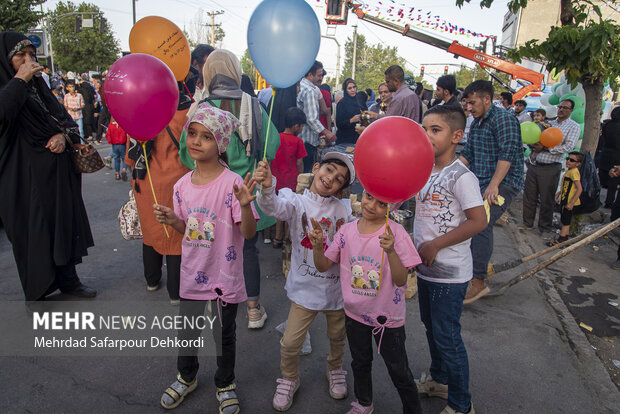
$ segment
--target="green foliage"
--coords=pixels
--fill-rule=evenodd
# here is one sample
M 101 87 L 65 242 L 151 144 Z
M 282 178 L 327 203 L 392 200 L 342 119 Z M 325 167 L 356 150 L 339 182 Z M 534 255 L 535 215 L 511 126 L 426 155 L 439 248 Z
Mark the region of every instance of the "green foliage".
M 41 11 L 33 10 L 36 8 L 40 9 L 40 5 L 46 2 L 44 0 L 3 0 L 0 4 L 0 31 L 4 31 L 11 30 L 19 32 L 26 32 L 28 29 L 36 27 L 43 16 Z
M 249 49 L 248 51 L 247 47 L 240 61 L 243 73 L 249 76 L 251 80 L 255 78 L 256 70 L 249 53 Z
M 365 36 L 358 34 L 357 39 L 356 70 L 355 80 L 359 91 L 370 88 L 376 91 L 379 85 L 385 81 L 384 71 L 391 65 L 398 65 L 405 69 L 406 60 L 399 56 L 397 47 L 377 45 L 368 45 Z M 340 77 L 341 81 L 351 77 L 353 58 L 353 38 L 348 38 L 345 44 L 345 59 L 343 71 Z
M 70 1 L 65 2 L 61 1 L 57 5 L 54 11 L 50 13 L 48 22 L 51 27 L 51 31 L 55 64 L 65 71 L 85 72 L 91 70 L 105 70 L 118 59 L 120 53 L 119 42 L 111 31 L 108 22 L 102 35 L 100 31 L 103 14 L 97 6 L 87 3 L 74 4 Z M 92 17 L 94 21 L 92 28 L 82 28 L 81 32 L 75 34 L 75 15 L 61 17 L 62 15 L 74 12 L 93 12 Z

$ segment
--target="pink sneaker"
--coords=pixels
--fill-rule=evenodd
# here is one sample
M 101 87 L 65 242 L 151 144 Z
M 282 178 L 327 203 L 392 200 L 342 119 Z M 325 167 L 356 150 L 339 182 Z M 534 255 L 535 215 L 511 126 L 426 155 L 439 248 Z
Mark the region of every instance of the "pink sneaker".
M 340 369 L 328 371 L 327 375 L 329 383 L 329 392 L 332 398 L 339 400 L 347 397 L 347 385 L 345 377 L 347 373 L 347 371 Z
M 373 404 L 367 407 L 361 405 L 357 402 L 352 402 L 352 406 L 351 410 L 346 413 L 349 414 L 371 414 L 374 412 L 374 408 Z
M 274 409 L 281 412 L 286 411 L 290 408 L 293 402 L 293 398 L 295 393 L 298 389 L 300 384 L 299 378 L 292 381 L 284 378 L 278 378 L 277 381 L 278 384 L 273 399 L 272 405 Z

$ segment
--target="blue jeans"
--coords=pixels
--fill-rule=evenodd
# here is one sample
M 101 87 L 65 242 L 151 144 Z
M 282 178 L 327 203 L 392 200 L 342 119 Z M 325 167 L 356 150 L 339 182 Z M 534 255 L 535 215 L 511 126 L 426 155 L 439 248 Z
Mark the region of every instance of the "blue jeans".
M 79 131 L 80 136 L 84 138 L 84 131 L 83 122 L 83 118 L 79 118 L 81 119 L 74 119 L 74 122 L 78 125 Z
M 448 405 L 458 412 L 469 412 L 471 404 L 471 395 L 468 388 L 469 380 L 469 370 L 467 353 L 461 335 L 460 319 L 468 282 L 454 284 L 430 282 L 418 277 L 418 288 L 420 316 L 425 327 L 431 358 L 430 374 L 436 382 L 448 385 Z
M 124 161 L 126 150 L 126 144 L 113 144 L 112 147 L 111 153 L 114 159 L 114 163 L 115 171 L 119 173 L 121 164 L 122 163 L 123 170 L 128 168 Z
M 508 208 L 514 198 L 518 194 L 518 190 L 503 184 L 499 184 L 499 193 L 504 199 L 504 204 L 500 206 L 493 204 L 490 208 L 490 219 L 486 229 L 472 237 L 471 243 L 471 247 L 473 263 L 473 277 L 477 279 L 483 280 L 487 278 L 488 265 L 493 252 L 493 228 L 494 224 Z M 486 188 L 482 188 L 481 192 L 483 195 Z

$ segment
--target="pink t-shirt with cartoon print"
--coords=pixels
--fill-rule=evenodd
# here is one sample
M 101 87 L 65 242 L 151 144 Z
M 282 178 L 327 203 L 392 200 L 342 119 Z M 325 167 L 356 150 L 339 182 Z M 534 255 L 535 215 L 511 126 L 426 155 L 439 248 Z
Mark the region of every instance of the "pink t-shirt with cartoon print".
M 233 192 L 233 184 L 243 185 L 242 177 L 226 168 L 216 179 L 206 185 L 198 186 L 191 182 L 192 170 L 182 177 L 174 186 L 173 198 L 175 214 L 186 223 L 186 230 L 182 242 L 182 250 L 180 284 L 180 296 L 185 299 L 202 300 L 213 300 L 219 297 L 226 303 L 239 303 L 247 300 L 243 271 L 243 252 L 244 238 L 239 227 L 242 217 L 241 207 Z M 254 216 L 258 221 L 259 217 L 252 205 Z
M 325 253 L 326 257 L 336 263 L 340 263 L 340 279 L 345 313 L 354 320 L 370 326 L 384 326 L 388 328 L 396 328 L 404 325 L 406 312 L 405 297 L 406 284 L 399 288 L 393 283 L 388 260 L 386 255 L 383 265 L 383 272 L 381 276 L 381 261 L 382 251 L 380 244 L 379 236 L 385 232 L 385 226 L 373 234 L 361 234 L 358 229 L 359 220 L 343 225 L 336 235 L 333 241 Z M 422 262 L 409 235 L 401 225 L 390 220 L 389 225 L 395 237 L 395 250 L 404 266 L 408 268 L 414 267 Z M 386 317 L 385 321 L 376 319 L 382 316 Z

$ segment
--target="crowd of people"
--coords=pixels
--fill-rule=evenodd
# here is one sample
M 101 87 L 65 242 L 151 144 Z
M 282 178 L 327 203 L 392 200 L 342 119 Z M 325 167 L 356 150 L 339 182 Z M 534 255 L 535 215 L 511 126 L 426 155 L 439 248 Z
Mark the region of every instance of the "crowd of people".
M 355 395 L 349 414 L 368 414 L 374 411 L 372 387 L 372 339 L 376 343 L 406 413 L 422 413 L 420 395 L 448 400 L 442 414 L 475 413 L 469 386 L 469 366 L 460 323 L 463 306 L 488 294 L 487 271 L 493 248 L 493 225 L 523 190 L 523 229 L 534 228 L 537 206 L 540 232 L 552 231 L 554 204 L 560 204 L 562 229 L 556 242 L 567 240 L 573 208 L 579 205 L 581 191 L 579 167 L 588 160 L 574 149 L 580 128 L 570 117 L 575 103 L 567 99 L 559 104 L 557 119 L 549 120 L 536 111 L 536 122 L 561 129 L 562 143 L 551 149 L 535 143 L 526 161 L 519 123 L 531 120 L 522 100 L 512 106 L 512 96 L 504 92 L 497 103 L 492 82 L 477 80 L 460 92 L 452 75 L 439 77 L 433 100 L 424 99 L 423 87 L 408 80 L 403 68 L 394 65 L 385 69 L 385 82 L 377 86 L 378 100 L 373 90 L 359 91 L 355 79 L 347 78 L 334 98 L 322 81 L 327 72 L 317 60 L 298 83 L 286 89 L 255 92 L 233 52 L 201 44 L 193 50 L 188 78 L 178 84 L 180 96 L 176 113 L 168 126 L 143 147 L 110 118 L 101 89 L 103 79 L 81 75 L 79 83 L 55 74 L 45 78 L 35 56 L 35 48 L 23 34 L 2 31 L 0 41 L 0 181 L 8 196 L 0 199 L 0 215 L 13 250 L 26 300 L 39 301 L 56 290 L 82 297 L 94 297 L 97 291 L 82 284 L 75 269 L 94 242 L 81 194 L 81 176 L 71 168 L 67 138 L 111 142 L 117 179 L 131 180 L 143 234 L 142 256 L 146 289 L 151 292 L 160 289 L 164 256 L 166 260 L 166 286 L 170 301 L 184 317 L 202 315 L 207 307 L 216 307 L 220 321 L 214 325 L 218 354 L 214 380 L 220 413 L 231 414 L 241 411 L 235 383 L 236 314 L 244 301 L 249 330 L 263 328 L 268 316 L 260 297 L 260 268 L 256 246 L 259 232 L 276 224 L 274 247 L 282 247 L 287 233 L 291 244 L 291 266 L 284 286 L 291 305 L 281 346 L 281 377 L 277 379 L 272 405 L 277 411 L 288 411 L 300 386 L 299 354 L 310 325 L 320 312 L 327 318 L 326 336 L 330 344 L 326 373 L 331 398 L 344 399 L 349 395 L 343 358 L 348 338 Z M 395 208 L 364 190 L 361 197 L 361 218 L 353 217 L 349 200 L 338 197 L 357 182 L 350 151 L 365 128 L 377 118 L 404 116 L 422 125 L 433 147 L 435 162 L 429 181 L 408 205 L 416 207 L 413 237 L 395 221 L 386 222 L 386 212 Z M 420 316 L 425 328 L 431 361 L 429 371 L 416 380 L 410 371 L 405 344 L 406 289 L 409 269 L 417 269 Z M 197 386 L 198 348 L 179 349 L 176 380 L 161 395 L 162 407 L 176 408 Z M 603 155 L 599 170 L 612 194 L 620 181 L 619 107 L 603 128 Z M 307 189 L 296 193 L 297 176 L 304 172 L 314 175 Z M 158 203 L 145 186 L 147 160 Z M 620 216 L 620 196 L 614 194 L 605 201 Z M 180 329 L 179 339 L 195 339 L 200 331 Z M 567 169 L 557 191 L 564 164 Z

